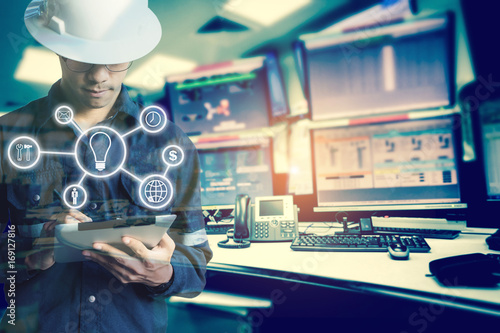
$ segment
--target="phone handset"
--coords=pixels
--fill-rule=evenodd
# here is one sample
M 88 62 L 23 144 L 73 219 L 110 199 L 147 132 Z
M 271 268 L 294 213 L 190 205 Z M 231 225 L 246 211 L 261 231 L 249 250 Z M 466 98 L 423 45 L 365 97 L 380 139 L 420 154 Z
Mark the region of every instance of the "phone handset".
M 228 231 L 228 239 L 218 242 L 218 246 L 224 248 L 246 248 L 250 246 L 250 242 L 249 240 L 250 234 L 248 226 L 251 218 L 251 214 L 250 197 L 245 194 L 240 194 L 236 196 L 235 204 L 234 219 L 234 230 L 232 238 Z
M 250 235 L 248 227 L 250 220 L 251 215 L 250 212 L 250 197 L 245 194 L 240 194 L 236 196 L 235 204 L 234 223 L 234 240 L 238 242 L 242 240 L 249 239 Z

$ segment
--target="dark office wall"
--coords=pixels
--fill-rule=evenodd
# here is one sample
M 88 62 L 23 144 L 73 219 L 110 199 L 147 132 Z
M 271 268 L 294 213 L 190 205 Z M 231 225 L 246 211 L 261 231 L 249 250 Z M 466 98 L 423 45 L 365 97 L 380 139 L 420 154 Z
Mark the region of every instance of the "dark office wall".
M 500 81 L 500 39 L 499 35 L 500 29 L 499 19 L 500 7 L 500 2 L 493 0 L 461 0 L 461 4 L 463 9 L 463 14 L 470 47 L 471 54 L 476 77 L 482 76 L 487 78 L 491 73 L 493 77 L 498 79 L 494 81 Z
M 472 226 L 500 228 L 500 220 L 498 213 L 500 202 L 486 202 L 486 189 L 482 151 L 479 118 L 477 111 L 481 104 L 490 100 L 500 100 L 500 90 L 498 86 L 500 82 L 500 26 L 499 22 L 500 2 L 492 0 L 461 0 L 463 14 L 473 68 L 475 73 L 476 81 L 462 88 L 459 99 L 463 101 L 462 108 L 471 116 L 476 154 L 476 160 L 467 164 L 467 174 L 474 175 L 475 180 L 480 179 L 471 188 L 468 199 L 470 212 L 469 219 Z M 477 87 L 489 81 L 489 93 L 487 99 L 481 99 L 480 104 L 474 105 L 467 105 L 467 96 L 475 96 Z

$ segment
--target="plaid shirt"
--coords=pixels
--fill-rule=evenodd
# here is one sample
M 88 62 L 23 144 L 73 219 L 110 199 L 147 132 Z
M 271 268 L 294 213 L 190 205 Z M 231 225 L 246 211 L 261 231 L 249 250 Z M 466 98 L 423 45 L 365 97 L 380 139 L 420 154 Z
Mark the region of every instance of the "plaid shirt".
M 130 216 L 175 213 L 177 217 L 169 232 L 176 245 L 172 258 L 174 277 L 169 283 L 158 288 L 150 288 L 140 284 L 123 284 L 104 268 L 91 261 L 56 263 L 46 271 L 27 271 L 24 261 L 26 254 L 32 247 L 34 239 L 39 237 L 44 223 L 54 214 L 64 209 L 61 199 L 56 193 L 62 193 L 67 185 L 78 183 L 84 172 L 76 165 L 75 156 L 42 154 L 39 162 L 31 169 L 17 169 L 9 163 L 7 147 L 18 136 L 30 136 L 46 151 L 71 152 L 81 131 L 73 125 L 65 126 L 55 122 L 54 113 L 58 105 L 68 105 L 60 87 L 60 82 L 55 82 L 48 95 L 0 118 L 0 219 L 2 230 L 7 230 L 8 221 L 16 231 L 15 297 L 8 297 L 10 282 L 9 278 L 7 233 L 2 234 L 0 254 L 0 282 L 5 284 L 6 301 L 15 300 L 15 326 L 9 324 L 8 309 L 2 320 L 0 330 L 27 332 L 165 332 L 167 324 L 167 311 L 165 298 L 173 295 L 194 297 L 204 289 L 206 266 L 212 255 L 207 242 L 200 202 L 198 153 L 189 138 L 174 124 L 169 122 L 162 132 L 152 135 L 144 131 L 137 131 L 125 137 L 129 152 L 123 168 L 131 174 L 119 172 L 105 179 L 86 177 L 82 183 L 89 196 L 89 202 L 80 210 L 95 222 Z M 174 195 L 172 207 L 161 211 L 151 211 L 139 200 L 137 179 L 131 176 L 144 177 L 153 174 L 166 174 L 161 155 L 164 148 L 173 144 L 183 148 L 185 158 L 179 167 L 170 168 L 166 177 L 173 183 Z M 97 125 L 108 126 L 120 133 L 126 133 L 139 126 L 140 108 L 129 97 L 123 86 L 110 117 Z

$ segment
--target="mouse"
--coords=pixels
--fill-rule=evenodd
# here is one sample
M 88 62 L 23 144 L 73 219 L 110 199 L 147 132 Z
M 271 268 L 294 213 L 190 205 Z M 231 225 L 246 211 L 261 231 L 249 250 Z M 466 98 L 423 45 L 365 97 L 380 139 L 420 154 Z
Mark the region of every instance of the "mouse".
M 500 229 L 498 229 L 495 233 L 490 236 L 486 238 L 486 242 L 488 245 L 490 250 L 493 250 L 500 251 Z
M 405 260 L 409 259 L 409 252 L 410 254 L 409 248 L 402 244 L 398 243 L 393 243 L 388 246 L 388 251 L 390 255 L 391 259 L 398 260 Z

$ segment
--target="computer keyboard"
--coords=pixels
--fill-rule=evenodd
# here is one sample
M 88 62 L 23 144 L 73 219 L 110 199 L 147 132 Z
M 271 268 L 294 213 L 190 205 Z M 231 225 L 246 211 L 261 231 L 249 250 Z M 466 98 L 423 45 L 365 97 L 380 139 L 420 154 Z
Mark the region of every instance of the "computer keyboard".
M 461 232 L 456 230 L 428 229 L 405 228 L 387 227 L 374 227 L 374 231 L 377 233 L 386 234 L 413 235 L 420 236 L 426 238 L 453 239 L 457 237 Z
M 226 224 L 207 224 L 205 228 L 207 234 L 211 235 L 212 234 L 226 234 L 228 230 L 234 228 L 234 224 L 230 223 Z
M 396 234 L 389 235 L 375 234 L 377 235 L 340 235 L 336 236 L 332 235 L 302 235 L 294 239 L 291 245 L 292 250 L 305 251 L 332 251 L 339 252 L 344 251 L 367 252 L 386 252 L 387 248 L 390 244 L 399 242 L 408 247 L 411 252 L 430 252 L 430 247 L 422 236 L 394 235 Z

